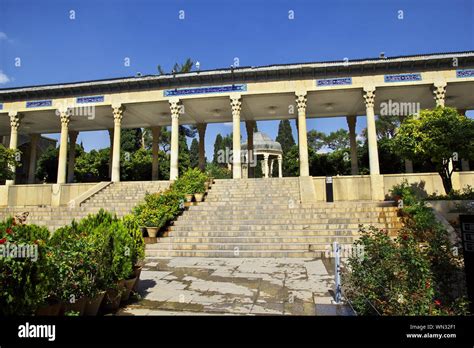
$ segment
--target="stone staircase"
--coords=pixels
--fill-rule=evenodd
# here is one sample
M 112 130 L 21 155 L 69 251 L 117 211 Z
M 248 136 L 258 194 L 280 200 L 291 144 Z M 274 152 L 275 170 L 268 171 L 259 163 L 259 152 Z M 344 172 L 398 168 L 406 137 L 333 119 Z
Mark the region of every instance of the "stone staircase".
M 358 236 L 359 224 L 370 225 L 385 229 L 393 233 L 402 226 L 397 214 L 397 208 L 390 202 L 345 202 L 300 204 L 299 178 L 270 178 L 262 179 L 216 180 L 203 203 L 189 207 L 170 227 L 165 237 L 159 238 L 156 244 L 147 244 L 146 255 L 152 257 L 177 257 L 181 256 L 210 257 L 321 257 L 335 240 L 343 244 L 351 244 Z
M 10 215 L 23 212 L 30 212 L 26 223 L 29 223 L 46 226 L 52 231 L 60 227 L 68 224 L 74 219 L 77 221 L 89 214 L 96 213 L 102 208 L 116 214 L 121 217 L 127 214 L 139 203 L 143 200 L 146 192 L 156 192 L 164 190 L 169 187 L 169 181 L 135 181 L 133 182 L 126 182 L 112 183 L 83 202 L 77 207 L 62 206 L 58 207 L 41 207 L 37 206 L 9 207 L 0 209 L 0 219 L 3 219 Z

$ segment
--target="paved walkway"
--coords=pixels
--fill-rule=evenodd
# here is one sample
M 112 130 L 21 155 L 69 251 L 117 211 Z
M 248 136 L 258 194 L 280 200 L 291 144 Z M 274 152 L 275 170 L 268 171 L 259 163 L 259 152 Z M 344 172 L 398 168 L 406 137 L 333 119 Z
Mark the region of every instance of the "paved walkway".
M 223 258 L 196 258 L 147 258 L 141 276 L 139 292 L 141 299 L 120 310 L 118 315 L 204 315 L 209 314 L 218 315 L 347 315 L 345 307 L 331 305 L 333 285 L 332 267 L 321 260 L 305 259 Z

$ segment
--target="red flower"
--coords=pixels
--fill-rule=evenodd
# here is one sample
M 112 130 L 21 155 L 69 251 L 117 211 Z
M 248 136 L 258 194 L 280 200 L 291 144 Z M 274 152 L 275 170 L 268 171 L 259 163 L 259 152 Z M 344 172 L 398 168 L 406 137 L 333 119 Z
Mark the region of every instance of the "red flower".
M 426 289 L 430 288 L 430 283 L 428 280 L 425 285 Z
M 0 244 L 3 244 L 8 241 L 7 240 L 6 238 L 2 238 L 1 240 L 0 238 Z
M 402 239 L 406 241 L 407 239 L 408 241 L 408 235 L 407 234 L 403 234 L 402 237 Z
M 7 234 L 12 234 L 12 229 L 11 228 L 7 228 L 6 231 Z
M 437 306 L 441 306 L 441 301 L 439 300 L 435 300 L 434 302 Z

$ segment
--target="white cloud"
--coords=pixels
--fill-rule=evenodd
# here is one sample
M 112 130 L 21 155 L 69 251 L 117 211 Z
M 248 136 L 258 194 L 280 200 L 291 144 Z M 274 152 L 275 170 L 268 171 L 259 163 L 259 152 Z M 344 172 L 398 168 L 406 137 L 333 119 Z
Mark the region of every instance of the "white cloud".
M 11 80 L 7 75 L 3 73 L 4 72 L 0 70 L 0 85 L 3 84 L 5 84 L 11 81 Z
M 0 31 L 0 40 L 8 40 L 8 37 L 6 33 Z

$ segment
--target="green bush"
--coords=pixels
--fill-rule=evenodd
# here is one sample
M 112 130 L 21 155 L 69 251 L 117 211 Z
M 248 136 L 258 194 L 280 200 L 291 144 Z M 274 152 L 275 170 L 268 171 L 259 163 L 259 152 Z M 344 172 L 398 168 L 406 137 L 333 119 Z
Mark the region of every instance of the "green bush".
M 189 169 L 172 184 L 172 190 L 183 194 L 187 194 L 204 193 L 205 191 L 205 184 L 209 177 L 204 173 L 202 173 L 199 169 L 195 168 L 193 169 Z
M 51 290 L 54 276 L 53 260 L 50 249 L 47 243 L 49 236 L 49 232 L 46 228 L 33 225 L 16 225 L 13 220 L 10 218 L 5 221 L 0 223 L 0 246 L 2 253 L 0 260 L 0 315 L 27 315 L 32 314 L 35 309 L 46 300 Z M 20 246 L 27 246 L 32 253 L 29 255 L 21 255 L 26 257 L 22 257 L 17 253 L 16 257 L 11 252 L 15 246 L 18 252 Z M 6 252 L 9 248 L 10 252 Z
M 430 315 L 435 308 L 434 293 L 432 286 L 432 278 L 429 262 L 424 252 L 406 230 L 394 240 L 384 231 L 371 227 L 367 229 L 361 228 L 361 238 L 354 243 L 363 251 L 361 255 L 350 257 L 349 262 L 351 273 L 343 277 L 344 283 L 347 287 L 346 294 L 351 300 L 356 311 L 361 315 L 375 314 L 377 312 L 384 315 Z
M 451 190 L 449 194 L 447 195 L 438 195 L 435 193 L 427 197 L 426 200 L 474 200 L 474 190 L 472 186 L 469 185 L 461 190 Z
M 139 226 L 156 227 L 161 228 L 176 218 L 181 211 L 184 198 L 183 194 L 172 189 L 161 193 L 146 194 L 145 201 L 134 208 L 133 213 Z
M 369 314 L 373 312 L 372 304 L 381 314 L 398 315 L 460 315 L 467 314 L 467 303 L 462 256 L 455 254 L 447 231 L 442 224 L 437 221 L 433 212 L 417 195 L 416 188 L 405 181 L 391 190 L 392 194 L 398 199 L 402 199 L 404 203 L 400 212 L 405 226 L 394 241 L 383 231 L 372 228 L 368 231 L 362 230 L 362 237 L 356 243 L 364 247 L 364 256 L 362 260 L 353 257 L 349 259 L 350 270 L 343 275 L 348 289 L 347 294 L 361 314 Z
M 122 221 L 124 225 L 128 230 L 133 240 L 131 253 L 132 263 L 134 265 L 138 265 L 144 259 L 145 255 L 145 244 L 143 236 L 140 225 L 137 220 L 134 216 L 130 214 L 123 217 Z

